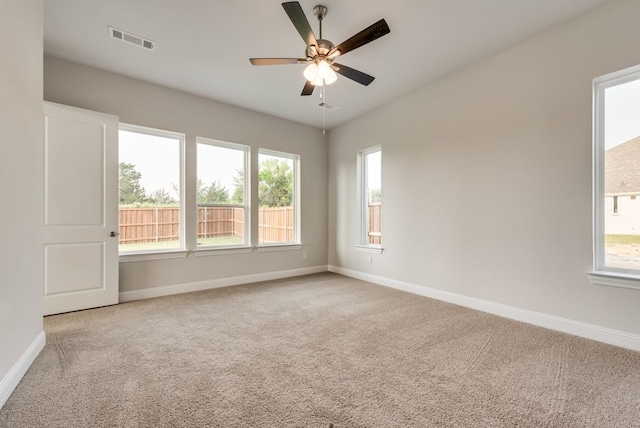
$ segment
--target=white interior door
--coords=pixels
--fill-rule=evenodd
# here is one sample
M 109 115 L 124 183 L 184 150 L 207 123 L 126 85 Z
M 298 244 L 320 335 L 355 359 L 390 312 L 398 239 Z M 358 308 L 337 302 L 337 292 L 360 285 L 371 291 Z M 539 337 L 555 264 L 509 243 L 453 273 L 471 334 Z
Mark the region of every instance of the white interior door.
M 46 315 L 114 304 L 118 303 L 118 117 L 53 103 L 44 102 L 45 121 L 44 262 L 44 314 Z

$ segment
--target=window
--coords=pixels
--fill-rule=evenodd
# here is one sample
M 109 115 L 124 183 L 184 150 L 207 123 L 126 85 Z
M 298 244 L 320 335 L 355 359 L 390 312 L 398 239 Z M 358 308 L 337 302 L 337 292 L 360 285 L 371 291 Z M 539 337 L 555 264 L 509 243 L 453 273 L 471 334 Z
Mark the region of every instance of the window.
M 166 250 L 184 250 L 183 174 L 182 170 L 183 160 L 184 134 L 129 125 L 120 125 L 119 135 L 119 251 L 124 253 L 135 252 L 154 252 Z
M 381 247 L 381 220 L 382 198 L 381 175 L 381 149 L 379 145 L 362 151 L 358 153 L 358 165 L 357 169 L 358 179 L 358 207 L 360 223 L 359 228 L 359 245 L 366 247 Z
M 282 248 L 290 249 L 300 246 L 300 159 L 298 155 L 261 149 L 257 151 L 257 161 L 251 162 L 252 147 L 197 136 L 194 143 L 186 146 L 184 134 L 121 123 L 119 135 L 119 249 L 122 261 L 187 257 L 189 251 L 195 251 L 198 256 L 251 251 L 252 246 L 261 247 L 261 252 Z M 194 183 L 185 189 L 185 175 Z M 252 174 L 251 164 L 257 164 L 257 174 Z M 257 200 L 259 206 L 251 208 L 251 200 Z M 196 203 L 185 208 L 185 199 Z
M 605 273 L 626 278 L 622 283 L 608 283 L 608 285 L 636 286 L 640 283 L 628 279 L 640 279 L 640 199 L 635 198 L 640 192 L 640 121 L 637 116 L 640 109 L 640 66 L 611 74 L 594 80 L 594 259 L 594 275 Z
M 299 232 L 300 228 L 299 215 L 299 157 L 295 155 L 269 151 L 260 149 L 258 160 L 258 245 L 299 244 Z
M 198 231 L 197 244 L 199 248 L 210 247 L 237 246 L 248 246 L 249 234 L 247 184 L 247 167 L 249 148 L 245 146 L 197 137 L 197 186 L 196 193 L 198 220 Z

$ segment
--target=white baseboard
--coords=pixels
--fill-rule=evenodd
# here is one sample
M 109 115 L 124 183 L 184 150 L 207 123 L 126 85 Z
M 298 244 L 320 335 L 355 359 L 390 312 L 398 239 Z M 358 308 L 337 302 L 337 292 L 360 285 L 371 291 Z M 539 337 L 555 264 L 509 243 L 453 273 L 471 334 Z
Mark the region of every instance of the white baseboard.
M 640 352 L 640 336 L 622 331 L 612 329 L 537 312 L 453 293 L 379 276 L 369 274 L 336 266 L 329 265 L 328 271 L 396 289 L 466 307 L 542 327 L 629 349 Z
M 2 408 L 28 369 L 45 346 L 46 342 L 45 332 L 41 331 L 38 335 L 24 352 L 17 362 L 13 366 L 0 382 L 0 408 Z
M 251 283 L 291 277 L 323 272 L 327 272 L 327 265 L 320 265 L 311 267 L 247 275 L 181 284 L 130 291 L 124 291 L 119 293 L 119 303 L 165 296 L 231 286 Z

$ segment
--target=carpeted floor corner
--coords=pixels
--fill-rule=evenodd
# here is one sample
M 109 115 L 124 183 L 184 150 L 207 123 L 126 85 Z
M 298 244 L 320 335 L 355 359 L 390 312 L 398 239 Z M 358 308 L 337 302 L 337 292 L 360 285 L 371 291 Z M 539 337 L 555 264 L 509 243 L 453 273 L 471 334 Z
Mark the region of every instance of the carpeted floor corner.
M 0 412 L 0 427 L 331 427 L 634 427 L 640 427 L 640 353 L 610 346 L 325 272 L 314 275 L 152 299 L 44 318 L 48 343 Z

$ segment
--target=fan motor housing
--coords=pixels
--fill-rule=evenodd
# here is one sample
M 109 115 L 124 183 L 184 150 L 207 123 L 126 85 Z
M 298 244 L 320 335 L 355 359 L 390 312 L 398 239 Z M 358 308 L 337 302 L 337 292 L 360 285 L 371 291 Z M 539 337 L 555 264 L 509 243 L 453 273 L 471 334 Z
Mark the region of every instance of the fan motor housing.
M 317 55 L 326 56 L 335 46 L 331 41 L 324 39 L 317 39 L 318 45 L 317 47 L 311 46 L 307 47 L 306 54 L 307 58 L 314 59 Z

